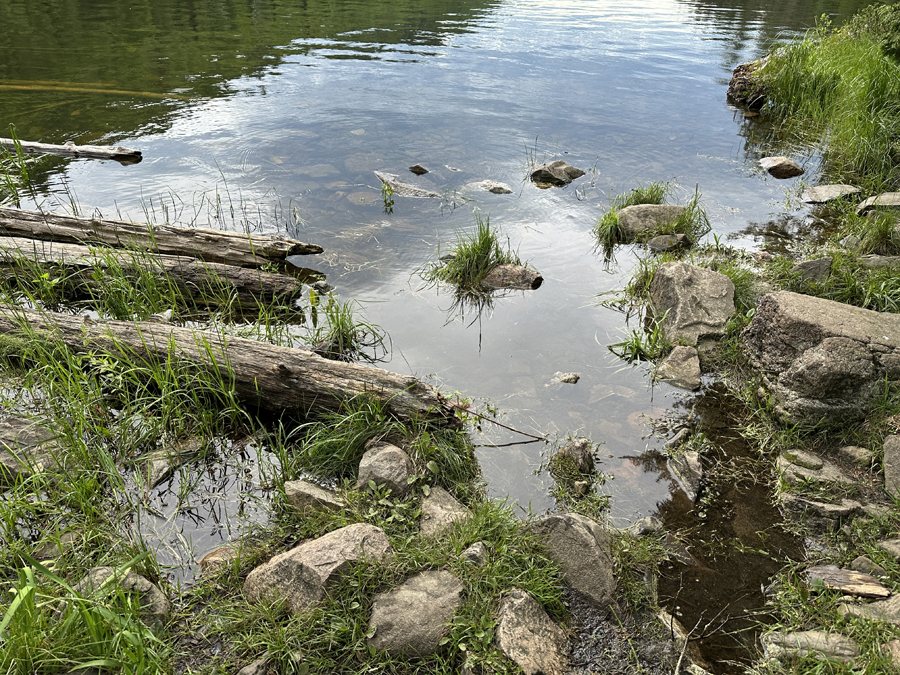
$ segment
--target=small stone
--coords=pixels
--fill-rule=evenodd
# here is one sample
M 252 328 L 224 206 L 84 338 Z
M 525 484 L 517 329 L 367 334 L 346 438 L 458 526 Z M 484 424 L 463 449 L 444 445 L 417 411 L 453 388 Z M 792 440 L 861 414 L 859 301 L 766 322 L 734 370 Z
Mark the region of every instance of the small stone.
M 0 421 L 0 485 L 14 482 L 20 476 L 26 477 L 58 466 L 58 460 L 63 457 L 64 451 L 58 440 L 57 434 L 44 426 L 40 420 L 24 417 L 11 417 Z
M 858 236 L 850 234 L 846 236 L 839 241 L 840 245 L 845 248 L 849 250 L 856 250 L 861 246 L 862 240 Z
M 647 241 L 647 247 L 654 253 L 659 253 L 671 251 L 689 247 L 691 243 L 689 237 L 685 234 L 681 233 L 673 234 L 661 235 L 654 237 Z
M 444 533 L 456 523 L 469 515 L 469 510 L 442 487 L 431 487 L 429 495 L 423 499 L 420 520 L 420 532 L 427 537 L 434 537 Z
M 335 512 L 342 510 L 344 506 L 343 502 L 332 492 L 324 489 L 308 481 L 299 480 L 297 481 L 285 481 L 284 486 L 285 496 L 288 503 L 301 513 L 311 510 L 325 510 Z
M 653 516 L 648 516 L 637 521 L 627 528 L 627 532 L 635 536 L 644 536 L 658 532 L 663 528 L 663 524 L 661 520 Z
M 850 568 L 856 571 L 876 577 L 883 577 L 887 576 L 886 570 L 872 561 L 872 560 L 865 556 L 859 556 L 850 563 Z
M 409 171 L 417 175 L 423 175 L 429 173 L 429 170 L 421 164 L 416 164 L 409 167 Z
M 699 453 L 696 451 L 687 451 L 674 458 L 669 459 L 668 464 L 670 471 L 678 480 L 682 488 L 687 495 L 691 502 L 695 502 L 700 490 L 703 471 Z
M 215 574 L 233 561 L 238 557 L 237 551 L 229 544 L 224 546 L 220 546 L 205 554 L 198 562 L 200 566 L 202 574 L 207 575 Z
M 877 542 L 878 547 L 885 551 L 900 561 L 900 538 L 893 538 L 895 539 L 885 540 Z
M 369 487 L 370 481 L 379 487 L 387 487 L 394 496 L 403 496 L 409 491 L 409 477 L 412 471 L 412 463 L 407 453 L 398 447 L 390 444 L 380 444 L 367 449 L 360 462 L 357 484 L 357 489 L 365 489 Z
M 900 640 L 893 640 L 881 646 L 882 651 L 888 655 L 894 668 L 900 673 Z
M 690 429 L 686 427 L 683 427 L 670 439 L 666 442 L 664 447 L 667 452 L 674 450 L 687 441 L 690 436 Z
M 171 605 L 169 599 L 158 587 L 142 576 L 130 570 L 124 573 L 118 573 L 117 584 L 107 584 L 109 579 L 117 575 L 116 568 L 105 566 L 92 568 L 73 588 L 76 592 L 83 596 L 87 596 L 95 592 L 107 583 L 106 589 L 113 590 L 116 585 L 124 591 L 134 593 L 138 596 L 141 607 L 140 612 L 143 619 L 149 624 L 158 626 L 164 624 L 171 611 Z
M 776 461 L 776 466 L 784 479 L 791 484 L 804 480 L 836 482 L 847 485 L 854 483 L 853 479 L 846 476 L 837 465 L 810 452 L 798 449 L 791 449 L 781 454 Z
M 830 276 L 832 261 L 832 257 L 828 256 L 799 263 L 795 265 L 790 269 L 789 273 L 798 275 L 804 280 L 808 282 L 823 282 Z
M 860 189 L 856 187 L 842 184 L 832 184 L 806 188 L 801 195 L 801 200 L 807 203 L 811 203 L 818 204 L 825 203 L 853 195 L 859 194 Z
M 595 468 L 593 449 L 590 440 L 585 438 L 579 438 L 570 442 L 561 448 L 556 454 L 557 458 L 570 460 L 581 474 L 591 474 Z
M 789 158 L 781 156 L 776 157 L 767 157 L 759 160 L 759 165 L 775 178 L 780 179 L 784 179 L 794 177 L 804 173 L 803 169 L 795 162 Z
M 512 189 L 507 184 L 492 180 L 486 180 L 465 185 L 465 189 L 472 191 L 477 190 L 484 190 L 496 194 L 512 194 Z
M 550 618 L 538 602 L 523 590 L 513 588 L 506 594 L 501 603 L 496 632 L 497 643 L 502 652 L 520 667 L 526 675 L 563 675 L 567 670 L 566 648 L 567 642 L 565 634 Z
M 554 376 L 559 382 L 563 383 L 572 384 L 576 384 L 580 378 L 579 374 L 574 372 L 568 373 L 556 372 Z
M 859 446 L 843 446 L 837 451 L 845 460 L 858 467 L 867 469 L 871 467 L 874 457 L 873 453 L 867 449 Z
M 147 320 L 150 322 L 166 324 L 172 323 L 174 316 L 174 312 L 171 308 L 160 313 L 155 313 L 150 315 Z
M 789 493 L 782 493 L 779 498 L 786 516 L 790 515 L 802 522 L 805 527 L 813 533 L 822 534 L 833 532 L 844 522 L 858 514 L 862 508 L 861 504 L 855 500 L 843 499 L 840 504 L 821 502 Z
M 490 552 L 488 546 L 483 542 L 480 541 L 473 544 L 464 550 L 460 557 L 463 560 L 474 565 L 479 566 L 484 564 L 489 560 Z
M 490 270 L 481 280 L 481 286 L 487 290 L 500 290 L 504 289 L 521 290 L 536 290 L 543 284 L 543 277 L 537 272 L 522 265 L 499 265 Z
M 312 287 L 317 293 L 322 294 L 326 294 L 333 290 L 334 287 L 329 284 L 324 280 L 320 280 L 313 283 Z
M 531 172 L 531 180 L 540 186 L 563 186 L 569 184 L 575 179 L 585 175 L 585 172 L 568 164 L 560 159 L 552 162 L 539 165 Z
M 50 541 L 43 544 L 33 551 L 33 557 L 40 561 L 58 558 L 74 548 L 76 544 L 82 537 L 81 533 L 69 531 L 60 535 L 58 541 Z
M 892 496 L 900 496 L 900 436 L 892 435 L 885 438 L 883 446 L 883 466 L 885 486 L 885 491 Z
M 698 351 L 695 347 L 681 346 L 676 346 L 669 354 L 657 367 L 655 371 L 655 378 L 677 387 L 693 391 L 699 389 L 701 385 L 701 369 Z
M 271 675 L 275 673 L 274 665 L 273 661 L 267 652 L 266 654 L 245 666 L 236 675 Z

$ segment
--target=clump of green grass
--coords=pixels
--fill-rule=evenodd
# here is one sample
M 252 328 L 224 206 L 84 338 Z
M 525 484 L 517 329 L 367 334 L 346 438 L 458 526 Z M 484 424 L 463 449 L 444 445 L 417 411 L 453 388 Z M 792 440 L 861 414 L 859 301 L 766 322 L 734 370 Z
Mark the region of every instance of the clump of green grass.
M 629 336 L 623 341 L 609 345 L 608 349 L 618 357 L 630 363 L 637 361 L 655 361 L 666 355 L 675 345 L 666 338 L 663 329 L 664 316 L 650 321 L 647 330 L 632 330 Z
M 516 252 L 511 247 L 508 240 L 505 248 L 501 243 L 499 229 L 491 226 L 489 217 L 482 218 L 476 214 L 476 228 L 473 233 L 457 232 L 457 240 L 452 252 L 420 273 L 425 281 L 431 283 L 442 282 L 456 287 L 459 293 L 484 294 L 482 282 L 491 271 L 501 265 L 524 265 Z
M 378 362 L 388 353 L 390 341 L 386 334 L 379 326 L 360 319 L 356 316 L 354 307 L 359 305 L 351 300 L 342 303 L 329 293 L 323 301 L 315 291 L 310 292 L 310 321 L 314 328 L 307 339 L 315 352 L 327 358 L 347 362 L 355 361 Z M 320 322 L 319 317 L 320 313 L 324 313 L 324 322 Z
M 900 176 L 897 163 L 900 155 L 900 66 L 891 48 L 899 38 L 895 10 L 879 10 L 890 13 L 893 18 L 888 21 L 869 21 L 873 14 L 862 15 L 841 29 L 833 30 L 826 17 L 802 38 L 773 50 L 759 75 L 768 93 L 767 109 L 786 120 L 786 125 L 808 143 L 822 144 L 824 157 L 832 173 L 845 180 L 858 181 L 871 185 L 897 184 Z

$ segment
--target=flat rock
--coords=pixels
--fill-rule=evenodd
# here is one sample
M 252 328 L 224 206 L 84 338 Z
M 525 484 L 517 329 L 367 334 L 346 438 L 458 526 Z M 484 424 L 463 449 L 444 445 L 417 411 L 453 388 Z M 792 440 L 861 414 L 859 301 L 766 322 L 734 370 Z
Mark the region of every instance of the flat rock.
M 37 419 L 17 416 L 0 421 L 0 483 L 12 484 L 20 477 L 26 477 L 58 466 L 58 459 L 62 457 L 64 451 L 57 438 L 57 434 L 43 426 L 41 421 Z
M 900 266 L 900 256 L 887 256 L 871 254 L 859 256 L 858 261 L 860 266 L 871 269 L 875 269 L 889 267 L 896 267 Z
M 492 180 L 486 180 L 478 182 L 470 183 L 466 185 L 466 190 L 482 190 L 490 192 L 494 194 L 512 194 L 513 192 L 509 185 L 504 183 Z
M 368 524 L 357 523 L 333 531 L 317 539 L 308 541 L 284 553 L 278 555 L 251 571 L 244 584 L 244 595 L 250 603 L 270 602 L 283 598 L 288 609 L 295 614 L 300 614 L 322 598 L 329 583 L 347 571 L 352 563 L 362 558 L 373 560 L 384 560 L 393 554 L 390 544 L 382 529 Z
M 616 583 L 613 573 L 614 565 L 611 548 L 611 534 L 601 525 L 583 515 L 569 513 L 550 515 L 529 525 L 527 529 L 530 533 L 540 536 L 542 543 L 548 548 L 548 556 L 562 568 L 564 581 L 596 606 L 602 609 L 614 603 Z
M 460 606 L 463 585 L 452 573 L 445 571 L 426 571 L 412 577 L 395 589 L 375 596 L 369 628 L 368 644 L 378 650 L 386 650 L 389 654 L 421 657 L 428 656 L 438 651 L 441 640 L 449 630 L 449 623 Z
M 870 575 L 852 570 L 840 568 L 834 565 L 824 565 L 809 568 L 806 573 L 808 587 L 813 588 L 822 585 L 828 589 L 837 590 L 847 595 L 875 598 L 886 598 L 891 595 L 891 591 L 875 578 Z
M 664 204 L 641 204 L 626 207 L 618 210 L 618 221 L 623 237 L 623 243 L 629 243 L 646 234 L 656 232 L 661 228 L 675 222 L 685 210 L 683 206 Z
M 872 561 L 872 560 L 865 556 L 858 556 L 849 565 L 850 569 L 876 577 L 882 577 L 887 576 L 887 571 L 883 568 Z
M 567 640 L 564 632 L 549 617 L 539 603 L 523 590 L 513 588 L 504 597 L 501 603 L 496 631 L 496 643 L 503 653 L 521 668 L 526 675 L 562 675 L 568 671 L 568 661 L 566 655 Z
M 685 233 L 676 233 L 656 236 L 648 240 L 646 245 L 653 253 L 659 253 L 678 250 L 684 248 L 688 248 L 691 244 L 690 238 Z
M 895 497 L 900 496 L 900 436 L 896 435 L 890 435 L 885 438 L 883 445 L 883 466 L 885 486 L 885 491 L 889 494 Z
M 569 459 L 581 474 L 590 474 L 594 472 L 595 466 L 595 461 L 593 449 L 590 439 L 584 438 L 577 438 L 568 443 L 557 451 L 556 456 L 563 459 Z
M 887 599 L 860 604 L 854 603 L 841 603 L 838 607 L 839 613 L 843 616 L 848 616 L 898 625 L 900 625 L 900 596 L 895 595 Z
M 884 540 L 877 542 L 877 546 L 900 561 L 900 538 L 893 538 L 895 539 Z
M 810 187 L 804 190 L 801 196 L 802 202 L 818 204 L 825 203 L 860 193 L 860 189 L 853 186 L 841 184 L 830 184 L 820 186 Z
M 481 286 L 487 290 L 513 289 L 518 290 L 535 290 L 543 284 L 543 278 L 539 273 L 523 265 L 498 265 L 489 271 L 481 280 Z
M 775 157 L 767 157 L 759 160 L 759 165 L 771 175 L 778 179 L 785 179 L 801 175 L 804 173 L 803 169 L 795 162 L 789 158 L 781 156 Z
M 871 467 L 874 460 L 874 454 L 868 449 L 858 446 L 843 446 L 838 450 L 838 454 L 845 460 L 858 467 L 867 469 Z
M 584 175 L 585 172 L 568 164 L 562 160 L 557 160 L 552 162 L 539 165 L 531 172 L 531 180 L 540 186 L 563 186 Z
M 400 180 L 398 175 L 376 171 L 375 174 L 381 182 L 391 188 L 395 196 L 418 198 L 442 198 L 441 194 L 433 190 L 417 186 Z
M 672 342 L 696 346 L 700 338 L 716 338 L 724 335 L 726 322 L 734 315 L 734 285 L 727 276 L 711 270 L 676 261 L 664 263 L 658 267 L 650 286 L 650 301 L 654 317 L 662 321 L 662 330 L 665 337 Z
M 699 389 L 701 385 L 701 371 L 699 355 L 696 347 L 676 346 L 656 368 L 655 373 L 655 378 L 677 387 L 693 391 Z
M 811 656 L 820 660 L 828 660 L 851 664 L 859 654 L 859 648 L 857 644 L 848 638 L 835 633 L 830 633 L 823 631 L 802 631 L 798 632 L 777 632 L 766 635 L 761 638 L 765 658 L 787 661 Z
M 854 479 L 845 475 L 841 469 L 834 463 L 815 454 L 801 449 L 790 449 L 782 453 L 776 461 L 776 467 L 787 482 L 791 484 L 801 481 L 829 481 L 847 485 L 854 484 Z
M 169 477 L 178 468 L 200 453 L 203 447 L 203 440 L 198 438 L 187 438 L 168 444 L 141 457 L 140 460 L 143 464 L 143 472 L 147 488 L 151 489 L 155 488 Z
M 696 451 L 686 451 L 673 458 L 668 459 L 668 467 L 670 471 L 677 479 L 679 483 L 691 502 L 695 502 L 700 490 L 703 471 L 699 453 Z
M 430 494 L 422 500 L 420 523 L 420 532 L 427 537 L 435 537 L 447 531 L 456 523 L 469 515 L 468 509 L 443 488 L 436 486 L 431 488 Z
M 332 491 L 324 489 L 306 480 L 298 480 L 294 481 L 285 481 L 284 486 L 285 497 L 288 503 L 301 514 L 309 511 L 324 510 L 335 512 L 342 510 L 345 505 Z
M 788 423 L 804 420 L 815 422 L 827 417 L 830 423 L 857 419 L 866 415 L 883 391 L 885 382 L 900 379 L 900 315 L 871 311 L 816 297 L 783 291 L 769 292 L 761 299 L 751 322 L 741 335 L 743 350 L 752 366 L 761 372 L 763 387 L 774 397 L 777 417 Z
M 889 192 L 868 198 L 859 204 L 856 210 L 858 215 L 863 215 L 878 208 L 900 208 L 900 192 Z
M 357 484 L 357 489 L 367 489 L 371 481 L 380 487 L 387 487 L 391 492 L 393 496 L 403 496 L 409 491 L 409 477 L 413 469 L 412 463 L 407 453 L 398 447 L 390 444 L 380 444 L 367 449 L 360 460 Z
M 832 257 L 829 256 L 805 261 L 795 265 L 790 269 L 790 273 L 799 275 L 804 280 L 808 282 L 821 282 L 827 280 L 831 273 Z
M 862 512 L 862 505 L 854 500 L 844 499 L 838 504 L 817 501 L 789 493 L 783 493 L 778 497 L 785 514 L 793 517 L 801 522 L 810 530 L 815 533 L 820 534 L 836 531 L 843 523 Z
M 143 620 L 150 625 L 163 625 L 171 613 L 171 605 L 167 596 L 157 586 L 141 575 L 130 570 L 123 574 L 119 574 L 117 579 L 107 584 L 106 588 L 111 590 L 117 587 L 127 592 L 134 593 L 138 596 L 141 606 L 140 613 Z M 106 566 L 92 568 L 79 582 L 74 585 L 73 589 L 81 595 L 86 597 L 96 592 L 112 578 L 117 576 L 117 568 Z

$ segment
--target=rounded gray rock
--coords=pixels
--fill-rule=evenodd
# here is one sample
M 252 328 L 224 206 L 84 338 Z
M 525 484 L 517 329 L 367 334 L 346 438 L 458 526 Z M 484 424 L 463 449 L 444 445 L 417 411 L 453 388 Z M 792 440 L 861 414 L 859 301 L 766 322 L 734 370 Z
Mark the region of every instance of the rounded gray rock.
M 412 471 L 412 463 L 406 452 L 392 444 L 383 444 L 372 447 L 365 452 L 360 462 L 358 475 L 357 488 L 366 489 L 371 481 L 380 487 L 384 486 L 390 489 L 393 496 L 403 496 L 409 491 L 409 477 Z

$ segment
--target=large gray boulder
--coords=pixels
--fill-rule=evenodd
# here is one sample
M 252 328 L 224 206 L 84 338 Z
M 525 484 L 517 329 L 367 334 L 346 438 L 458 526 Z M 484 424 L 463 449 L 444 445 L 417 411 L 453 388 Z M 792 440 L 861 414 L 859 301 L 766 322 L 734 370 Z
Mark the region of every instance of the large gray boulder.
M 390 444 L 381 444 L 370 448 L 364 453 L 359 465 L 357 488 L 365 490 L 371 481 L 380 487 L 386 487 L 390 489 L 393 496 L 403 496 L 409 491 L 409 477 L 414 469 L 408 454 L 400 448 Z
M 389 654 L 422 657 L 438 652 L 441 640 L 447 632 L 449 622 L 461 604 L 462 584 L 454 575 L 446 571 L 426 571 L 412 577 L 396 588 L 388 592 L 379 594 L 375 597 L 369 627 L 368 644 L 376 649 L 386 650 Z
M 585 175 L 585 172 L 568 164 L 562 160 L 555 161 L 541 164 L 534 168 L 531 174 L 531 180 L 541 186 L 563 186 L 569 184 L 575 179 Z
M 496 632 L 496 640 L 499 647 L 507 657 L 520 666 L 526 675 L 561 675 L 568 671 L 568 661 L 566 657 L 566 647 L 567 643 L 565 633 L 550 618 L 538 602 L 523 590 L 513 588 L 505 596 L 500 607 Z
M 817 420 L 824 418 L 832 422 L 860 418 L 866 414 L 882 391 L 886 381 L 900 380 L 900 315 L 867 310 L 824 299 L 783 291 L 767 293 L 759 303 L 752 321 L 742 334 L 743 349 L 750 363 L 761 372 L 763 385 L 775 399 L 775 411 L 784 421 Z
M 244 593 L 248 601 L 255 603 L 284 599 L 288 609 L 295 614 L 301 613 L 322 598 L 329 583 L 347 571 L 351 563 L 364 558 L 370 560 L 384 560 L 392 554 L 392 549 L 386 536 L 381 529 L 369 524 L 356 523 L 331 532 L 317 539 L 308 541 L 284 553 L 278 555 L 251 571 L 244 584 Z
M 57 466 L 64 450 L 57 439 L 58 434 L 43 426 L 40 420 L 24 417 L 10 417 L 0 422 L 0 484 L 11 483 L 21 476 L 29 476 L 33 473 L 38 473 Z
M 674 223 L 681 215 L 685 211 L 685 207 L 676 205 L 664 204 L 640 204 L 626 207 L 618 211 L 618 223 L 622 233 L 624 243 L 629 243 L 646 234 L 657 232 L 663 227 Z
M 528 531 L 540 537 L 543 544 L 547 547 L 549 557 L 562 568 L 564 581 L 597 607 L 605 608 L 614 603 L 616 581 L 613 572 L 614 566 L 611 547 L 611 535 L 602 525 L 580 514 L 568 513 L 551 515 L 528 525 Z
M 678 261 L 664 263 L 657 269 L 650 286 L 650 299 L 653 315 L 662 321 L 663 335 L 672 342 L 679 342 L 694 346 L 702 339 L 722 336 L 725 332 L 725 325 L 734 313 L 734 285 L 727 276 L 714 271 Z

